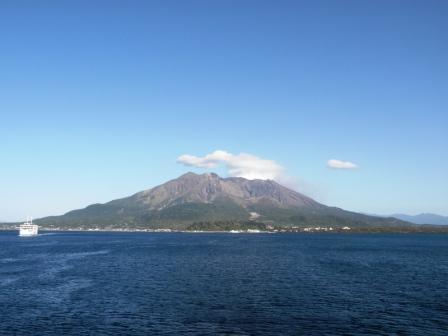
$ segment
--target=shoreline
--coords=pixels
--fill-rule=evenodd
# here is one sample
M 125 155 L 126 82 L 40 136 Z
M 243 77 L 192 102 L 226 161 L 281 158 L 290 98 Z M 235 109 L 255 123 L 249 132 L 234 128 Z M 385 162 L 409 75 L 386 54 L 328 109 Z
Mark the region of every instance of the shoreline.
M 44 232 L 46 233 L 53 232 L 96 233 L 94 232 L 103 233 L 172 233 L 180 233 L 203 234 L 209 233 L 222 234 L 230 234 L 234 235 L 243 234 L 291 234 L 347 234 L 379 234 L 383 233 L 408 234 L 416 233 L 427 234 L 433 233 L 438 234 L 448 234 L 448 225 L 447 227 L 437 228 L 432 227 L 418 228 L 405 228 L 396 230 L 388 228 L 381 228 L 359 229 L 353 228 L 349 230 L 290 230 L 260 231 L 255 232 L 241 231 L 205 231 L 165 229 L 95 229 L 84 229 L 80 228 L 72 229 L 63 229 L 41 228 L 39 229 L 39 233 Z M 7 232 L 13 232 L 18 231 L 18 228 L 10 228 L 0 227 L 0 231 Z

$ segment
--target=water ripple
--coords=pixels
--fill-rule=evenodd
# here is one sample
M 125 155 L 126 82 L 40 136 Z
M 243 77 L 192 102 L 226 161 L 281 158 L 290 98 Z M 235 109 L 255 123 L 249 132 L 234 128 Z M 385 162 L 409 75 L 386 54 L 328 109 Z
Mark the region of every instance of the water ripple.
M 40 242 L 24 241 L 0 233 L 1 248 L 0 253 L 0 324 L 4 335 L 115 335 L 119 334 L 150 335 L 445 335 L 448 327 L 448 269 L 448 236 L 442 235 L 234 235 L 192 234 L 68 233 L 38 237 Z

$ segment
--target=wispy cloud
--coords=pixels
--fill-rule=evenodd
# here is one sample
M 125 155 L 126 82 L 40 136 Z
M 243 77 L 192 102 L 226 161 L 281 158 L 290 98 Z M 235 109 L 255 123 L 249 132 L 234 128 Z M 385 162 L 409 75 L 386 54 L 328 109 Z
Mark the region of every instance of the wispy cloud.
M 327 165 L 329 168 L 336 169 L 357 169 L 358 167 L 358 165 L 348 161 L 344 161 L 333 159 L 327 161 Z
M 284 168 L 273 160 L 263 159 L 251 154 L 245 153 L 241 153 L 236 155 L 222 150 L 217 150 L 202 157 L 191 155 L 181 155 L 176 161 L 187 166 L 210 169 L 222 165 L 226 168 L 229 176 L 237 177 L 241 177 L 249 179 L 270 179 L 279 181 L 284 179 Z

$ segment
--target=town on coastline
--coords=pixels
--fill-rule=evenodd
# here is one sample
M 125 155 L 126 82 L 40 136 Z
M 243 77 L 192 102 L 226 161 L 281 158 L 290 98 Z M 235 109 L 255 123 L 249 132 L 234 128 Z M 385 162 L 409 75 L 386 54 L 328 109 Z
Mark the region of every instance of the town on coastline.
M 285 227 L 281 227 L 268 224 L 247 227 L 241 226 L 232 226 L 220 227 L 215 225 L 215 223 L 194 223 L 185 229 L 165 228 L 124 227 L 110 226 L 74 226 L 66 227 L 54 225 L 48 226 L 39 226 L 39 232 L 126 232 L 159 233 L 226 233 L 237 234 L 288 233 L 448 233 L 448 227 L 444 226 L 430 225 L 416 225 L 412 227 L 399 228 L 381 227 L 354 227 L 344 226 L 340 227 L 332 226 L 315 226 L 301 227 L 297 226 Z M 15 223 L 0 223 L 0 231 L 17 231 L 20 226 Z
M 234 225 L 228 225 L 225 227 L 217 227 L 215 223 L 194 223 L 186 229 L 160 228 L 119 227 L 105 226 L 95 226 L 89 227 L 81 226 L 77 227 L 47 226 L 38 227 L 40 231 L 63 231 L 86 232 L 166 232 L 205 233 L 287 233 L 310 232 L 347 232 L 353 229 L 347 226 L 341 227 L 324 227 L 320 226 L 310 227 L 301 227 L 297 226 L 287 227 L 279 227 L 268 224 L 258 223 L 251 222 L 256 225 L 249 225 L 251 226 L 240 225 L 237 227 Z M 1 224 L 0 222 L 0 230 L 17 230 L 19 226 L 9 223 Z
M 77 231 L 81 232 L 85 231 L 90 232 L 156 232 L 173 232 L 196 233 L 282 233 L 313 232 L 346 232 L 352 229 L 349 227 L 336 228 L 330 227 L 307 227 L 303 228 L 299 227 L 283 228 L 276 228 L 272 227 L 264 230 L 256 229 L 234 230 L 182 230 L 165 228 L 153 229 L 142 229 L 134 228 L 136 229 L 122 228 L 99 228 L 97 227 L 88 229 L 80 227 L 81 228 L 71 228 L 67 229 L 63 228 L 41 228 L 41 231 Z

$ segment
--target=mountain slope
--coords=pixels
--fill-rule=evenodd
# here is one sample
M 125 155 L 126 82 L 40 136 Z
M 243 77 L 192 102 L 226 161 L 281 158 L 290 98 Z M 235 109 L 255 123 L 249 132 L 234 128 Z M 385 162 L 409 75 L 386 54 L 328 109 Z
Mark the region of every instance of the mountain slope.
M 255 219 L 259 222 L 285 227 L 298 226 L 326 226 L 381 227 L 401 226 L 410 224 L 394 218 L 382 218 L 364 215 L 326 206 L 304 195 L 289 189 L 271 180 L 249 180 L 242 178 L 222 178 L 212 173 L 199 175 L 192 173 L 187 173 L 178 178 L 148 190 L 137 193 L 129 197 L 116 200 L 103 204 L 94 204 L 82 209 L 71 211 L 62 216 L 48 217 L 35 221 L 41 225 L 47 227 L 76 228 L 163 228 L 184 229 L 197 222 L 236 221 L 246 221 Z

